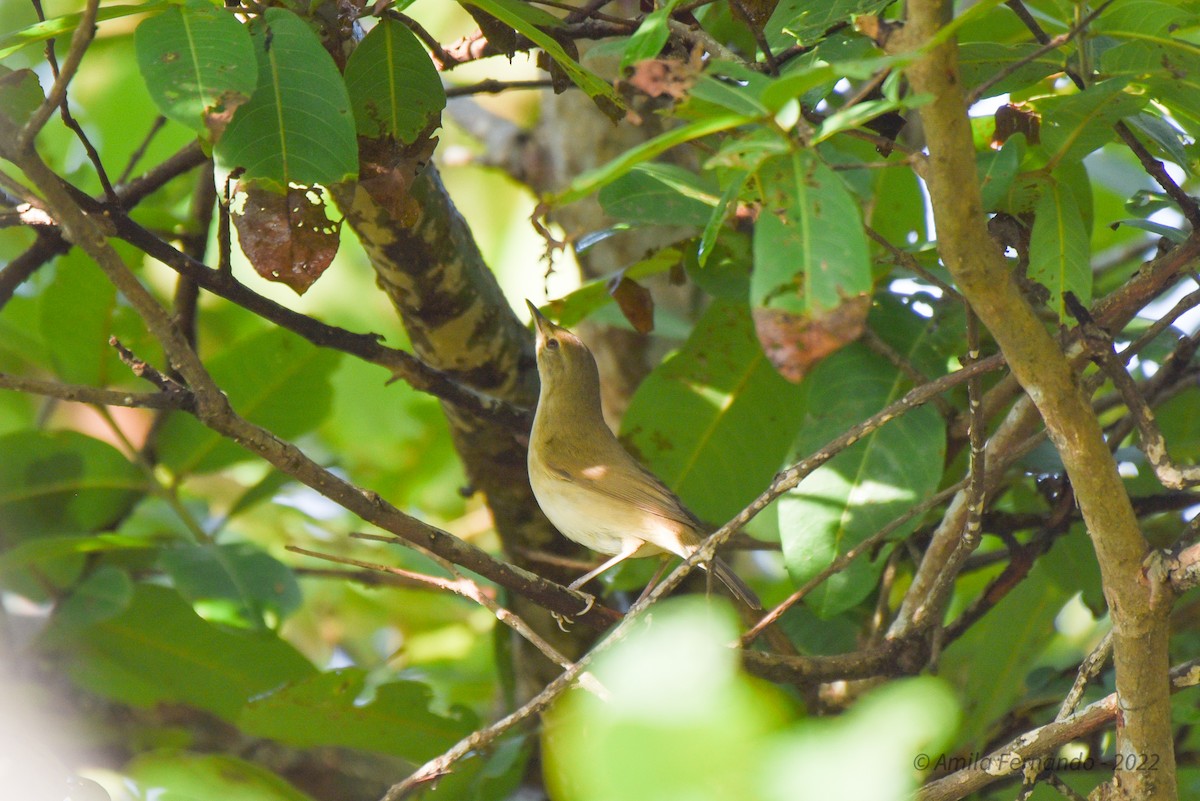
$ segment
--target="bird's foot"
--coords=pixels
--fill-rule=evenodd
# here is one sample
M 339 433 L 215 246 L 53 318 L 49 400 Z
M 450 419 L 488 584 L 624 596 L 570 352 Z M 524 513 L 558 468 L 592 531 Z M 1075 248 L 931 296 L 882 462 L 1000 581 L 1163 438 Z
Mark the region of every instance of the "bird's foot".
M 576 617 L 584 615 L 592 609 L 596 602 L 595 596 L 587 593 L 578 592 L 586 599 L 586 604 L 581 611 L 572 616 L 563 615 L 552 611 L 552 616 L 556 621 L 561 631 L 567 632 L 569 625 L 573 623 Z

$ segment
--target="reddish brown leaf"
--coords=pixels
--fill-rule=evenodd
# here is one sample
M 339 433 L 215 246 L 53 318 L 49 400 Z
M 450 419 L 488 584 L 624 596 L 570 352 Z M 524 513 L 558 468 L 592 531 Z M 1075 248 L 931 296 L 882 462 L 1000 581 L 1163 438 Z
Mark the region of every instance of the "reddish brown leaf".
M 686 61 L 671 59 L 648 59 L 635 63 L 631 68 L 631 73 L 628 78 L 620 83 L 630 86 L 653 98 L 669 96 L 677 100 L 683 99 L 695 82 L 699 71 L 699 67 Z
M 654 303 L 650 291 L 636 282 L 622 275 L 610 280 L 607 287 L 610 295 L 614 298 L 625 317 L 639 333 L 645 334 L 654 330 Z
M 789 381 L 797 384 L 812 366 L 822 359 L 858 338 L 862 333 L 870 305 L 869 297 L 861 296 L 845 301 L 835 309 L 815 317 L 798 315 L 778 309 L 766 308 L 755 308 L 752 313 L 757 335 L 766 355 L 778 372 Z
M 316 189 L 292 188 L 284 195 L 264 189 L 255 182 L 241 181 L 236 190 L 247 195 L 241 213 L 233 216 L 241 248 L 257 272 L 268 280 L 285 283 L 299 294 L 303 294 L 329 266 L 338 248 L 340 223 L 331 222 L 326 216 L 324 196 Z
M 1005 104 L 997 109 L 994 115 L 995 128 L 992 140 L 992 146 L 997 149 L 1002 146 L 1007 139 L 1018 133 L 1024 134 L 1029 145 L 1037 145 L 1040 141 L 1040 117 L 1036 112 L 1011 104 Z
M 250 98 L 239 93 L 230 91 L 223 93 L 216 104 L 206 109 L 203 117 L 204 123 L 209 132 L 211 143 L 217 143 L 232 118 L 235 111 Z
M 431 158 L 438 139 L 422 133 L 412 145 L 404 145 L 388 137 L 377 139 L 359 138 L 360 164 L 359 187 L 367 192 L 376 204 L 389 211 L 394 222 L 403 225 L 409 225 L 416 220 L 419 210 L 410 195 L 410 189 L 415 178 Z M 432 134 L 432 127 L 427 133 Z

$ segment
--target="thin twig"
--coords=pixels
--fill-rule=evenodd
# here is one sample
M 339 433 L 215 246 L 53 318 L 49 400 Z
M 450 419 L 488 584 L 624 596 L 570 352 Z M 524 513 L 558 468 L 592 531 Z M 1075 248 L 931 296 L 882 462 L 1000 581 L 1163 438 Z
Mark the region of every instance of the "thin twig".
M 119 177 L 117 183 L 122 184 L 127 182 L 156 136 L 165 126 L 166 117 L 162 115 L 157 115 L 145 137 L 130 156 L 125 168 Z
M 22 128 L 15 133 L 13 150 L 19 152 L 27 149 L 48 121 L 50 117 L 64 102 L 68 86 L 78 69 L 84 55 L 94 36 L 99 4 L 99 0 L 87 0 L 78 24 L 72 37 L 66 58 L 62 62 L 59 72 L 46 97 Z
M 529 642 L 547 658 L 565 669 L 571 666 L 571 661 L 544 639 L 519 616 L 498 604 L 480 585 L 463 574 L 454 564 L 423 548 L 404 543 L 431 559 L 454 577 L 450 580 L 400 568 L 314 551 L 293 545 L 286 545 L 286 550 L 303 555 L 400 577 L 416 584 L 454 593 L 487 608 L 502 623 L 508 626 Z M 607 692 L 591 674 L 582 674 L 581 683 L 585 688 L 601 697 L 607 697 Z M 394 543 L 396 538 L 357 533 L 352 533 L 351 538 Z
M 1059 48 L 1068 43 L 1077 36 L 1114 1 L 1106 0 L 1065 33 L 1054 37 L 1042 43 L 1041 46 L 1026 56 L 1005 66 L 969 93 L 967 100 L 967 107 L 974 105 L 984 94 L 990 88 L 1011 75 L 1024 66 L 1051 51 Z
M 1200 206 L 1195 199 L 1183 191 L 1167 172 L 1162 162 L 1155 159 L 1136 137 L 1127 124 L 1119 120 L 1113 127 L 1117 134 L 1138 159 L 1143 168 L 1174 201 L 1194 230 L 1200 229 Z M 1024 6 L 1021 0 L 1008 0 L 1007 5 L 1016 12 L 1026 26 L 1041 43 L 1048 43 L 1051 39 Z M 1073 70 L 1067 69 L 1066 74 L 1080 90 L 1086 89 L 1086 83 L 1082 77 Z
M 824 569 L 810 579 L 765 615 L 750 629 L 742 635 L 741 644 L 748 647 L 769 626 L 778 621 L 782 615 L 834 574 L 842 571 L 853 561 L 865 553 L 869 552 L 884 541 L 899 528 L 950 499 L 954 494 L 966 486 L 967 481 L 963 480 L 917 504 L 881 528 L 877 532 L 841 554 Z
M 925 784 L 915 795 L 916 801 L 951 801 L 964 798 L 994 783 L 1015 775 L 1028 763 L 1043 760 L 1068 743 L 1085 737 L 1107 726 L 1116 720 L 1119 708 L 1118 694 L 1114 692 L 1063 719 L 1026 731 L 964 769 Z M 1172 693 L 1200 684 L 1200 658 L 1174 666 L 1170 671 L 1170 689 Z
M 555 83 L 550 79 L 537 79 L 505 81 L 494 79 L 486 79 L 469 85 L 447 87 L 445 91 L 448 98 L 482 94 L 495 94 L 513 90 L 551 88 Z
M 131 392 L 55 382 L 0 373 L 0 389 L 9 390 L 49 397 L 64 401 L 104 406 L 112 406 L 132 408 L 169 409 L 183 408 L 188 402 L 186 394 Z

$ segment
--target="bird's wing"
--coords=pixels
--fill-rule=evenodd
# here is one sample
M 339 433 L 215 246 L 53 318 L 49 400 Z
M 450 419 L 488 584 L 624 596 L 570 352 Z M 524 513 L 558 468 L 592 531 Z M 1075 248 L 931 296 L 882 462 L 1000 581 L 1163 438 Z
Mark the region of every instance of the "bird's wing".
M 600 494 L 689 529 L 697 533 L 702 532 L 705 527 L 684 505 L 680 499 L 655 476 L 636 461 L 622 449 L 619 456 L 610 454 L 607 463 L 616 466 L 627 474 L 631 471 L 635 472 L 641 480 L 616 482 L 605 479 L 604 474 L 588 475 L 589 471 L 570 470 L 560 465 L 546 464 L 550 469 L 564 478 Z

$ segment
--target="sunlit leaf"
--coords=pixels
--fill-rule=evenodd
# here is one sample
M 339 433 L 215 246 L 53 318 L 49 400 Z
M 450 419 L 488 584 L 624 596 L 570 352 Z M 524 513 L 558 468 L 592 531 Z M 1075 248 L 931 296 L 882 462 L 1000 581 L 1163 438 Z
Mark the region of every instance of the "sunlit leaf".
M 943 421 L 933 408 L 922 407 L 899 417 L 851 446 L 808 476 L 778 502 L 780 532 L 786 565 L 794 583 L 800 585 L 824 569 L 838 556 L 871 535 L 935 491 L 942 476 L 946 433 Z M 795 459 L 811 454 L 839 434 L 897 399 L 906 389 L 906 378 L 883 358 L 860 345 L 851 345 L 818 364 L 801 385 L 803 418 L 792 452 Z M 880 566 L 878 553 L 864 555 L 821 585 L 806 601 L 813 610 L 826 617 L 851 607 L 871 593 Z M 923 327 L 912 314 L 885 308 L 872 325 L 913 329 L 907 349 L 910 358 L 924 349 L 936 329 Z M 902 537 L 919 523 L 914 519 L 898 529 L 893 536 Z
M 870 290 L 872 284 L 868 250 L 858 205 L 840 178 L 811 151 L 798 151 L 790 156 L 773 159 L 759 171 L 765 200 L 754 230 L 754 270 L 751 281 L 751 304 L 756 307 L 778 308 L 800 315 L 837 308 L 844 300 Z
M 356 47 L 346 66 L 345 80 L 354 112 L 358 135 L 368 137 L 390 136 L 405 144 L 411 144 L 420 133 L 436 123 L 446 104 L 446 95 L 434 65 L 416 37 L 406 26 L 395 20 L 385 18 L 378 23 Z
M 333 184 L 356 176 L 359 161 L 354 122 L 346 87 L 334 62 L 310 28 L 295 14 L 279 8 L 270 8 L 251 28 L 258 64 L 258 86 L 250 100 L 238 108 L 215 148 L 216 157 L 229 170 L 242 167 L 246 179 L 261 179 L 281 192 L 290 185 Z
M 301 594 L 294 572 L 275 558 L 248 543 L 224 544 L 182 544 L 162 551 L 159 560 L 164 571 L 171 576 L 176 590 L 195 606 L 203 606 L 206 619 L 239 626 L 262 627 L 267 623 L 266 614 L 270 613 L 277 621 L 294 611 L 301 603 Z
M 643 460 L 705 520 L 723 522 L 763 489 L 786 455 L 789 436 L 800 424 L 796 409 L 800 390 L 777 375 L 759 346 L 747 310 L 743 304 L 716 302 L 706 312 L 682 349 L 654 370 L 639 386 L 622 421 L 622 435 Z
M 227 801 L 312 801 L 312 797 L 300 791 L 282 778 L 259 765 L 233 756 L 221 754 L 200 754 L 159 750 L 136 758 L 122 770 L 131 786 L 142 788 L 143 797 L 160 794 L 163 800 L 217 798 Z
M 364 698 L 367 674 L 361 669 L 351 668 L 321 673 L 281 688 L 253 700 L 240 717 L 239 724 L 247 732 L 301 747 L 333 745 L 392 754 L 413 761 L 422 761 L 436 756 L 472 730 L 476 722 L 470 714 L 444 715 L 431 711 L 433 695 L 429 687 L 416 682 L 390 682 L 373 686 L 369 700 Z
M 135 36 L 139 68 L 154 101 L 164 115 L 200 133 L 216 138 L 238 106 L 250 98 L 258 83 L 257 65 L 254 47 L 249 32 L 231 13 L 204 2 L 194 2 L 171 7 L 159 15 L 148 18 L 139 25 Z
M 635 32 L 629 38 L 622 55 L 620 66 L 622 70 L 638 61 L 656 57 L 666 43 L 669 35 L 668 22 L 679 0 L 668 0 L 656 9 L 645 16 Z

